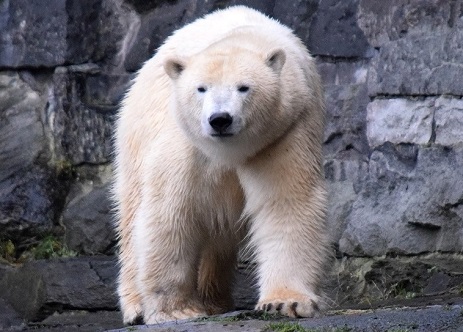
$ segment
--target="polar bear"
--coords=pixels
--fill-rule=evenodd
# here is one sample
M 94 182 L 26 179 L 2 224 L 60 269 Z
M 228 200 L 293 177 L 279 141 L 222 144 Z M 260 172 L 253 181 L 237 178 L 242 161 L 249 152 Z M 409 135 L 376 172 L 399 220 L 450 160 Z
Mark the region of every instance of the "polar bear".
M 120 274 L 118 282 L 118 291 L 124 322 L 128 324 L 144 321 L 148 324 L 220 313 L 233 309 L 231 293 L 234 268 L 240 243 L 245 240 L 254 251 L 260 297 L 255 309 L 297 317 L 312 317 L 323 302 L 320 285 L 329 251 L 329 239 L 324 217 L 326 202 L 322 168 L 322 136 L 324 117 L 324 99 L 314 60 L 300 41 L 290 29 L 254 10 L 243 6 L 237 6 L 212 13 L 176 31 L 142 67 L 123 101 L 116 125 L 115 152 L 115 182 L 114 191 L 118 220 Z

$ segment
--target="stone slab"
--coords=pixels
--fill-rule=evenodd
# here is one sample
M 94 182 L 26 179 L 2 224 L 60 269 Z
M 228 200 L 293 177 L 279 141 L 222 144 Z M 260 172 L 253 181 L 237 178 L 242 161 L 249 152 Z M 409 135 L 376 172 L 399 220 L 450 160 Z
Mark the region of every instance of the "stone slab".
M 445 94 L 459 96 L 463 95 L 463 54 L 459 51 L 463 46 L 463 30 L 455 28 L 441 33 L 437 32 L 423 35 L 412 35 L 387 43 L 381 47 L 378 54 L 373 60 L 368 79 L 370 96 L 383 95 L 387 96 L 410 95 L 441 95 Z
M 390 99 L 376 99 L 368 104 L 367 109 L 367 133 L 368 141 L 371 147 L 375 147 L 383 144 L 389 142 L 396 144 L 404 143 L 419 144 L 428 144 L 431 140 L 435 98 L 426 98 L 423 100 L 413 100 L 402 98 L 394 98 Z
M 436 107 L 435 116 L 436 135 L 435 142 L 442 145 L 449 146 L 459 145 L 463 143 L 463 101 L 458 98 L 452 98 L 440 97 L 436 100 L 435 107 Z

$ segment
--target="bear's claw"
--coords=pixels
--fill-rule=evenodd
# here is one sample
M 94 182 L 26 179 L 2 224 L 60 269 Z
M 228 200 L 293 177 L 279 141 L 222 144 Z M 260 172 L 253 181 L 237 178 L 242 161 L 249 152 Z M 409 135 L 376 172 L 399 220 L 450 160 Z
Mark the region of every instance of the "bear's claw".
M 256 307 L 256 310 L 270 313 L 279 314 L 295 318 L 306 317 L 312 317 L 318 312 L 319 308 L 316 302 L 312 300 L 302 302 L 294 300 L 288 299 L 285 300 L 281 299 L 275 299 L 270 302 L 265 300 L 258 303 Z

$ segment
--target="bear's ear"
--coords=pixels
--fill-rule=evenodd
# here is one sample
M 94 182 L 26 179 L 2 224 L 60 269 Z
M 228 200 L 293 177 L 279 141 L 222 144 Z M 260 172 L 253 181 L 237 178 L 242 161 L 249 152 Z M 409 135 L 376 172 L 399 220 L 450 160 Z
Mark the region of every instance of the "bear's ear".
M 277 73 L 279 74 L 280 73 L 283 66 L 285 64 L 286 56 L 285 52 L 281 49 L 275 49 L 268 53 L 268 54 L 266 58 L 266 64 L 271 68 Z
M 185 68 L 187 62 L 183 59 L 174 57 L 173 58 L 169 58 L 165 60 L 164 65 L 164 69 L 168 76 L 173 79 L 177 79 Z

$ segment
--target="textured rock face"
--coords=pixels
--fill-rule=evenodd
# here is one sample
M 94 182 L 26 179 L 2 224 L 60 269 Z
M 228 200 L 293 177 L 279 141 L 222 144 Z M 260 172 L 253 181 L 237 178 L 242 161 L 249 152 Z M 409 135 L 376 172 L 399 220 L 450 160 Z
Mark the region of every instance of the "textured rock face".
M 76 0 L 7 0 L 0 2 L 0 242 L 10 240 L 18 248 L 22 248 L 50 233 L 60 237 L 70 249 L 87 254 L 113 254 L 115 250 L 110 201 L 108 195 L 111 178 L 111 138 L 118 105 L 136 72 L 173 30 L 213 10 L 236 4 L 246 4 L 274 17 L 292 28 L 315 56 L 325 86 L 327 113 L 324 141 L 324 168 L 329 193 L 328 224 L 333 231 L 333 243 L 339 256 L 380 256 L 388 254 L 416 255 L 436 251 L 459 252 L 463 250 L 463 62 L 463 3 L 459 0 L 350 0 L 346 1 L 320 0 L 263 1 L 219 0 L 208 1 Z M 236 295 L 243 307 L 252 305 L 253 297 L 247 297 L 245 288 Z M 94 307 L 115 306 L 113 297 L 107 302 L 102 302 Z M 60 294 L 57 302 L 68 303 Z M 40 308 L 46 307 L 48 302 L 41 302 Z
M 53 103 L 48 107 L 47 111 L 54 140 L 54 149 L 59 158 L 67 160 L 74 165 L 86 163 L 97 164 L 104 164 L 110 160 L 111 148 L 111 136 L 115 107 L 99 107 L 85 102 L 87 99 L 91 102 L 92 96 L 90 96 L 93 77 L 86 72 L 87 68 L 83 68 L 85 71 L 71 71 L 62 67 L 58 67 L 53 76 Z M 108 102 L 118 102 L 109 100 Z
M 400 254 L 416 254 L 431 251 L 449 251 L 460 252 L 463 248 L 461 228 L 462 213 L 461 198 L 463 194 L 462 177 L 455 177 L 455 169 L 463 160 L 462 148 L 451 150 L 439 146 L 426 148 L 418 148 L 408 145 L 393 146 L 392 144 L 386 144 L 374 151 L 369 162 L 368 176 L 347 220 L 347 227 L 340 241 L 340 251 L 354 255 L 367 253 L 373 256 L 392 252 Z

